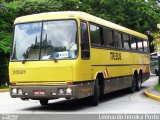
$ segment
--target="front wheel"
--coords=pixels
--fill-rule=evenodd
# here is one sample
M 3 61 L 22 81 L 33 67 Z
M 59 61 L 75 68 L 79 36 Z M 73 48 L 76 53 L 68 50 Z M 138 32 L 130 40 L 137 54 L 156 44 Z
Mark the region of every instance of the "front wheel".
M 99 96 L 100 92 L 99 94 L 99 89 L 98 78 L 95 82 L 94 89 L 94 94 L 91 96 L 89 101 L 92 106 L 97 106 L 99 102 Z
M 43 106 L 48 105 L 48 100 L 39 100 L 41 105 Z

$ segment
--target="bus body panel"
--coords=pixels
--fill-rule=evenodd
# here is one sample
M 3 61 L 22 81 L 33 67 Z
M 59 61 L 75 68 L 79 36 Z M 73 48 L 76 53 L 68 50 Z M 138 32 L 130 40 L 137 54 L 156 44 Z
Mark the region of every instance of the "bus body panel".
M 138 74 L 140 74 L 140 70 L 142 70 L 142 82 L 146 81 L 149 77 L 149 55 L 139 53 L 139 54 L 132 52 L 127 52 L 115 50 L 96 48 L 91 48 L 91 57 L 92 55 L 91 62 L 94 79 L 96 79 L 98 75 L 98 73 L 102 73 L 104 78 L 104 93 L 107 93 L 130 87 L 132 84 L 134 72 L 137 70 L 138 72 Z M 121 55 L 119 56 L 115 56 L 115 58 L 112 57 L 114 57 L 113 54 L 117 54 L 116 53 Z M 102 57 L 103 55 L 103 59 Z M 102 81 L 101 79 L 100 81 Z
M 91 71 L 90 62 L 88 61 L 82 61 L 77 59 L 75 60 L 58 60 L 58 62 L 50 61 L 26 61 L 25 63 L 19 62 L 10 62 L 9 65 L 9 71 L 10 81 L 11 83 L 22 82 L 55 82 L 63 82 L 66 84 L 67 81 L 79 82 L 92 80 L 91 75 Z
M 93 71 L 94 77 L 95 80 L 96 78 L 96 72 L 98 71 L 102 71 L 100 72 L 105 73 L 105 70 L 107 70 L 107 73 L 105 74 L 109 74 L 105 77 L 105 75 L 104 74 L 104 78 L 109 78 L 123 76 L 133 75 L 135 70 L 137 70 L 139 72 L 141 69 L 143 72 L 144 73 L 149 73 L 149 55 L 145 54 L 141 54 L 125 52 L 113 50 L 103 50 L 96 48 L 92 48 L 91 51 L 91 56 L 92 56 L 91 60 L 92 68 L 94 72 Z M 113 58 L 113 54 L 117 54 L 115 53 L 120 54 L 120 58 L 117 57 Z M 103 58 L 101 57 L 102 55 L 103 57 Z
M 9 71 L 10 75 L 10 82 L 41 82 L 60 81 L 65 82 L 65 80 L 69 80 L 72 81 L 73 79 L 73 78 L 72 63 L 71 61 L 60 61 L 57 63 L 56 63 L 53 61 L 32 61 L 34 62 L 27 61 L 27 62 L 23 64 L 22 62 L 11 62 L 9 66 L 10 67 Z

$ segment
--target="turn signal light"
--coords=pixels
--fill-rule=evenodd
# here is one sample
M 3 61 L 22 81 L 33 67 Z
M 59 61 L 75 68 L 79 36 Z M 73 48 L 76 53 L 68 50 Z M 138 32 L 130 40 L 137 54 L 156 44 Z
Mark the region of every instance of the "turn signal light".
M 73 81 L 67 81 L 67 85 L 73 85 Z
M 16 85 L 16 83 L 9 83 L 12 85 Z

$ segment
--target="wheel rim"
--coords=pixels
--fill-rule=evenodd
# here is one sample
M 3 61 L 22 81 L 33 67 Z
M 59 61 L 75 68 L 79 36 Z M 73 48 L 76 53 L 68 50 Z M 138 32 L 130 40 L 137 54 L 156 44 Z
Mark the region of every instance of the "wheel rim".
M 139 89 L 141 86 L 141 81 L 139 79 L 138 85 L 139 83 Z

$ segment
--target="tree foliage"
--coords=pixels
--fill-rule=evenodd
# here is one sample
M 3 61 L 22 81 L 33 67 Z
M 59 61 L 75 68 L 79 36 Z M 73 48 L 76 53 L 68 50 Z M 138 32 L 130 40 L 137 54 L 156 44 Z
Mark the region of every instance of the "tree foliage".
M 0 46 L 1 52 L 6 53 L 6 54 L 10 52 L 11 44 L 12 37 L 13 25 L 13 20 L 15 19 L 15 15 L 11 12 L 13 12 L 13 10 L 8 8 L 8 11 L 2 14 L 0 14 Z
M 7 9 L 3 2 L 1 1 L 3 0 L 0 0 L 0 14 L 2 14 L 7 11 Z
M 16 16 L 21 16 L 26 15 L 39 13 L 44 12 L 56 11 L 60 10 L 60 9 L 62 5 L 61 1 L 55 0 L 44 0 L 40 1 L 36 0 L 38 1 L 31 1 L 31 2 L 29 1 L 23 2 L 21 6 L 17 7 Z
M 62 5 L 64 10 L 79 10 L 87 12 L 102 18 L 113 22 L 124 26 L 131 29 L 144 33 L 147 31 L 151 31 L 154 32 L 158 30 L 156 26 L 159 21 L 160 23 L 160 7 L 154 0 L 150 0 L 147 2 L 146 2 L 143 0 L 63 0 L 63 5 Z
M 149 34 L 153 37 L 152 45 L 153 43 L 154 47 L 155 51 L 157 51 L 157 45 L 160 44 L 160 32 L 156 32 L 158 33 L 153 33 Z
M 148 0 L 148 2 L 145 2 L 145 0 L 0 0 L 0 82 L 3 79 L 8 78 L 7 75 L 8 74 L 7 70 L 9 55 L 10 50 L 11 52 L 11 45 L 13 29 L 13 23 L 16 17 L 32 14 L 44 12 L 63 11 L 83 11 L 104 19 L 108 20 L 126 27 L 143 33 L 147 33 L 148 31 L 153 33 L 157 33 L 158 31 L 157 26 L 156 28 L 157 23 L 160 23 L 160 7 L 157 3 L 156 0 Z

